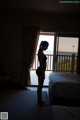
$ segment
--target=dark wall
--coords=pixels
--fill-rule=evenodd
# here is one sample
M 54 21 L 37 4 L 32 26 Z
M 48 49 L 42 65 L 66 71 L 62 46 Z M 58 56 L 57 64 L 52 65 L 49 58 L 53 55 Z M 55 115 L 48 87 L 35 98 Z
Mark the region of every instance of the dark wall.
M 22 36 L 23 31 L 21 26 L 14 24 L 15 25 L 7 23 L 5 23 L 7 22 L 3 23 L 3 27 L 2 25 L 0 26 L 1 30 L 0 35 L 0 62 L 3 63 L 4 63 L 5 71 L 6 74 L 11 76 L 12 81 L 16 81 L 20 80 L 21 70 L 22 61 L 22 57 L 23 53 L 22 55 L 23 49 L 23 43 L 22 39 L 23 35 Z
M 3 24 L 8 23 L 6 24 L 11 24 L 15 25 L 16 23 L 16 25 L 25 26 L 30 25 L 35 26 L 39 26 L 45 28 L 49 28 L 49 30 L 57 32 L 74 32 L 72 33 L 77 32 L 79 32 L 80 24 L 79 26 L 79 22 L 80 18 L 79 20 L 79 15 L 63 14 L 47 13 L 36 13 L 32 12 L 34 13 L 30 13 L 14 12 L 4 12 L 6 13 L 1 13 L 1 19 Z

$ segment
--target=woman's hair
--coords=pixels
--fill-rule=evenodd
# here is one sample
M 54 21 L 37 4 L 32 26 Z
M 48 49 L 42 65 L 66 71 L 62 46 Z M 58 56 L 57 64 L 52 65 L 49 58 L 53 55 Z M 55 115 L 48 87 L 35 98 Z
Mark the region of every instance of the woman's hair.
M 42 47 L 47 46 L 50 44 L 46 41 L 41 41 L 40 46 L 40 48 L 44 48 Z

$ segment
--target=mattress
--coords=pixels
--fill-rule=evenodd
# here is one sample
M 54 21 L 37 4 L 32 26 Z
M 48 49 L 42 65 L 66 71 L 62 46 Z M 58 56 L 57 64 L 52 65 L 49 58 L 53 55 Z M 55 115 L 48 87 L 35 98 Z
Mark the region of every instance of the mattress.
M 51 120 L 80 120 L 80 107 L 75 107 L 63 106 L 53 105 L 51 108 Z
M 67 98 L 75 98 L 73 99 L 77 98 L 76 99 L 80 98 L 80 75 L 71 74 L 57 73 L 51 73 L 49 76 L 49 89 L 50 91 L 48 92 L 52 92 L 49 94 L 51 94 L 58 97 Z

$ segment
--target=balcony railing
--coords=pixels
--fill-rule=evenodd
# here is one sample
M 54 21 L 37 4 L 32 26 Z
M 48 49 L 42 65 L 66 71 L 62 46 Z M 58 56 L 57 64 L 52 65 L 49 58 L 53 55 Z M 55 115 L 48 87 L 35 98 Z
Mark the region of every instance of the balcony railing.
M 56 55 L 56 56 L 55 60 L 56 58 L 55 63 L 55 71 L 60 72 L 71 72 L 72 73 L 76 72 L 76 68 L 77 56 L 74 55 L 76 54 L 71 54 L 73 55 Z M 54 55 L 46 54 L 47 58 L 47 64 L 46 71 L 52 71 L 53 69 L 53 65 L 54 67 L 53 62 Z M 36 70 L 39 65 L 38 59 L 38 55 L 36 54 L 33 66 L 31 69 L 34 70 Z

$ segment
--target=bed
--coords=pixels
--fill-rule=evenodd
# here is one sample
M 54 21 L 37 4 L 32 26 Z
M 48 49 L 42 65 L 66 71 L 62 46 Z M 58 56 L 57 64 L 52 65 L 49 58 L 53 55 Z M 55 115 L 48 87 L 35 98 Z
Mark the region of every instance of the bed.
M 80 107 L 73 107 L 65 106 L 53 105 L 51 108 L 51 120 L 80 120 Z
M 80 75 L 73 74 L 63 73 L 56 73 L 52 72 L 51 74 L 50 72 L 49 79 L 49 93 L 50 103 L 51 105 L 56 104 L 65 105 L 74 106 L 72 105 L 77 106 L 79 105 L 80 97 Z

